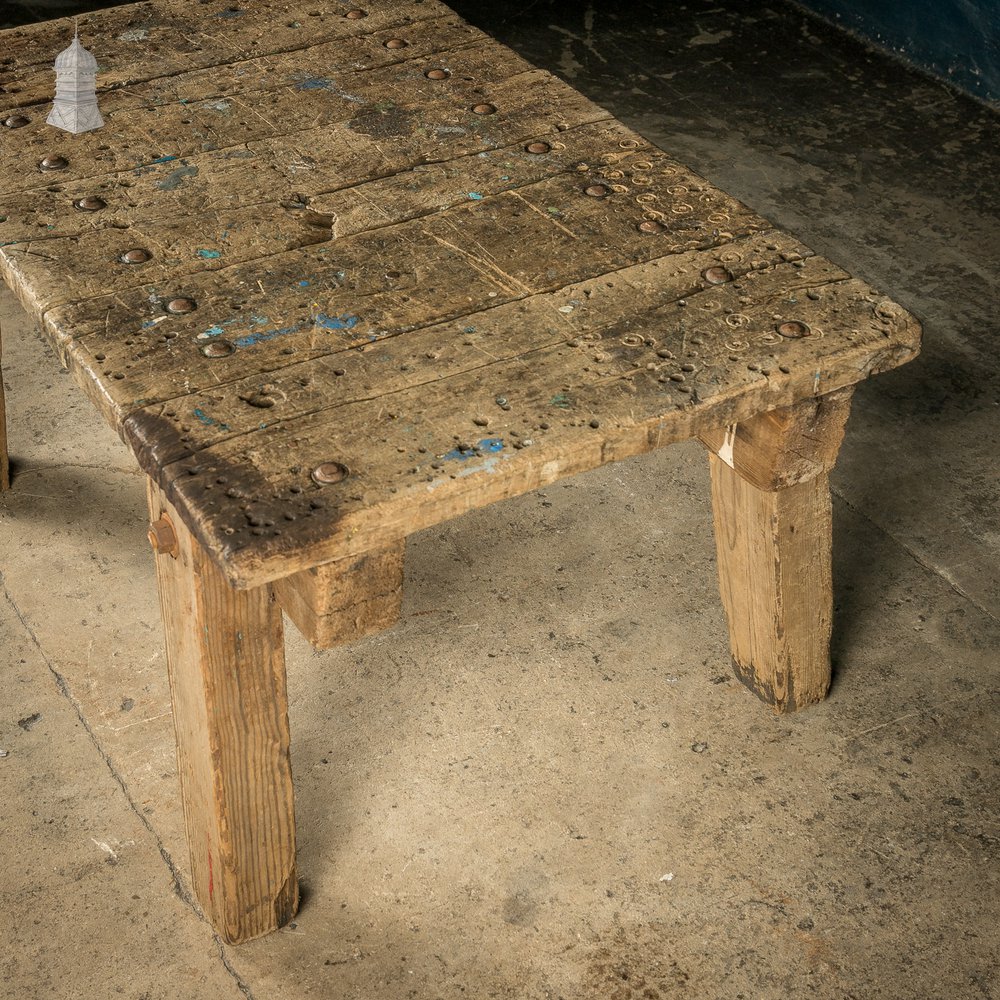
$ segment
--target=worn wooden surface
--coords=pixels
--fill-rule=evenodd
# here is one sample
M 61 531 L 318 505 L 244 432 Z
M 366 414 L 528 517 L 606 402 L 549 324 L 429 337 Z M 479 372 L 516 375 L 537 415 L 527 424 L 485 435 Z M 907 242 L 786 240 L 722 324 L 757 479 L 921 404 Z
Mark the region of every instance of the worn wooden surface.
M 236 592 L 187 529 L 164 495 L 151 482 L 148 504 L 152 523 L 167 514 L 176 536 L 176 556 L 161 552 L 155 557 L 165 633 L 181 785 L 194 891 L 206 916 L 228 942 L 241 942 L 272 931 L 290 921 L 297 907 L 294 817 L 281 612 L 268 587 Z
M 7 436 L 5 402 L 2 365 L 2 330 L 0 330 L 0 492 L 10 488 L 9 459 Z
M 713 509 L 721 595 L 728 619 L 733 666 L 736 676 L 762 699 L 781 712 L 796 710 L 822 700 L 828 691 L 831 675 L 829 652 L 832 617 L 831 551 L 832 519 L 827 473 L 777 491 L 759 490 L 713 453 L 710 457 Z
M 321 565 L 279 580 L 274 583 L 275 594 L 284 611 L 316 649 L 327 649 L 391 627 L 398 619 L 402 600 L 405 544 L 400 542 L 385 549 Z
M 72 138 L 45 127 L 48 63 L 70 30 L 66 20 L 4 33 L 3 95 L 28 124 L 1 130 L 0 189 L 9 192 L 0 229 L 0 271 L 47 332 L 78 379 L 231 583 L 250 589 L 326 562 L 394 548 L 412 531 L 575 472 L 733 423 L 847 386 L 915 356 L 920 329 L 908 314 L 643 140 L 551 75 L 533 68 L 435 2 L 370 5 L 365 19 L 346 18 L 351 5 L 253 4 L 246 9 L 160 0 L 93 15 L 80 28 L 99 61 L 105 129 Z M 311 473 L 324 462 L 344 469 L 334 482 L 318 483 Z M 49 153 L 65 156 L 66 168 L 42 173 L 36 164 Z M 73 207 L 87 196 L 107 203 L 94 212 Z M 150 259 L 129 265 L 120 256 L 138 248 Z
M 804 400 L 792 406 L 780 407 L 743 422 L 701 432 L 699 438 L 710 450 L 748 482 L 761 490 L 777 490 L 806 481 L 832 469 L 836 461 L 850 409 L 853 385 L 826 395 Z

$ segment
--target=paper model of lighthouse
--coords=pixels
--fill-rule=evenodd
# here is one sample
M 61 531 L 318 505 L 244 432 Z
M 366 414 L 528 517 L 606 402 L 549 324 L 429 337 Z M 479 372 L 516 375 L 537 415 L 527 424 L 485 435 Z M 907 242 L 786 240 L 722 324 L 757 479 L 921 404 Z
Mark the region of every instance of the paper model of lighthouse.
M 102 127 L 104 122 L 97 106 L 96 91 L 97 62 L 94 56 L 81 45 L 76 31 L 71 45 L 60 53 L 55 60 L 56 84 L 56 95 L 52 109 L 47 119 L 48 124 L 72 133 L 80 133 Z

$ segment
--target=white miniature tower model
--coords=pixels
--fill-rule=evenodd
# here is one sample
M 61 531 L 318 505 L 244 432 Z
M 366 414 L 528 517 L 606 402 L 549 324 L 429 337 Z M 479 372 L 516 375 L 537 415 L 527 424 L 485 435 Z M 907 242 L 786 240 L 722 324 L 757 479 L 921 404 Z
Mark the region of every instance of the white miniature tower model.
M 47 119 L 48 124 L 72 133 L 80 133 L 102 127 L 104 122 L 97 106 L 96 91 L 97 62 L 94 56 L 80 45 L 77 28 L 71 45 L 58 55 L 55 62 L 56 82 L 56 95 L 52 109 Z

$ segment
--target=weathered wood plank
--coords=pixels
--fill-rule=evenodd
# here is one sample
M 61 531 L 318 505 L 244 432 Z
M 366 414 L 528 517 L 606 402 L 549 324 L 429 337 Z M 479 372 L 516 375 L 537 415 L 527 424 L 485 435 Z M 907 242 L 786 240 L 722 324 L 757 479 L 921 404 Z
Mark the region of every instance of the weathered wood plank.
M 917 326 L 905 313 L 884 321 L 868 286 L 851 279 L 822 288 L 824 307 L 805 297 L 789 308 L 773 297 L 754 298 L 749 279 L 730 293 L 747 301 L 741 313 L 726 313 L 723 302 L 705 298 L 699 346 L 682 334 L 686 354 L 661 359 L 658 344 L 666 323 L 663 309 L 635 310 L 622 324 L 495 364 L 484 354 L 481 367 L 433 382 L 260 427 L 258 431 L 224 441 L 161 470 L 162 483 L 237 586 L 255 585 L 314 564 L 385 546 L 415 530 L 586 469 L 693 436 L 702 431 L 854 383 L 870 372 L 900 364 L 916 352 Z M 771 344 L 775 313 L 799 323 L 809 308 L 837 311 L 837 321 L 851 325 L 843 336 L 822 335 L 819 321 L 811 324 L 816 336 Z M 753 339 L 737 362 L 702 365 L 700 351 L 718 337 L 729 316 L 740 316 L 741 329 Z M 319 485 L 311 472 L 327 462 L 345 471 L 337 484 Z M 140 429 L 148 440 L 169 441 L 173 427 L 153 423 Z M 550 313 L 552 326 L 595 305 L 577 300 L 571 313 Z M 159 464 L 139 447 L 140 459 L 154 469 Z M 649 293 L 633 287 L 634 301 L 641 303 Z
M 44 238 L 51 256 L 53 239 L 207 213 L 250 211 L 277 216 L 276 226 L 285 219 L 277 206 L 312 201 L 314 211 L 334 214 L 334 235 L 342 237 L 425 213 L 431 205 L 442 209 L 469 198 L 469 192 L 496 193 L 569 169 L 597 150 L 638 138 L 585 99 L 561 101 L 566 129 L 558 135 L 558 146 L 547 156 L 529 155 L 523 146 L 551 132 L 551 113 L 539 111 L 550 103 L 544 95 L 564 86 L 549 76 L 531 72 L 503 85 L 511 101 L 518 92 L 518 106 L 483 133 L 482 117 L 470 113 L 436 129 L 431 145 L 426 127 L 395 137 L 390 145 L 369 126 L 370 135 L 344 122 L 250 143 L 235 149 L 215 150 L 101 177 L 59 182 L 54 174 L 45 188 L 7 195 L 0 221 L 0 245 L 11 246 Z M 90 211 L 74 207 L 83 198 L 99 198 L 103 204 Z M 420 105 L 399 105 L 399 114 L 417 116 L 427 110 Z M 649 145 L 643 140 L 630 154 L 636 158 Z M 694 174 L 681 174 L 695 184 Z
M 526 299 L 507 303 L 477 314 L 474 327 L 463 319 L 407 332 L 403 342 L 383 341 L 367 345 L 363 351 L 332 345 L 330 357 L 293 364 L 264 376 L 251 375 L 228 383 L 214 383 L 203 392 L 188 391 L 163 405 L 145 406 L 126 421 L 126 436 L 150 467 L 174 461 L 229 438 L 259 430 L 261 423 L 271 424 L 353 402 L 382 397 L 490 365 L 510 364 L 543 350 L 576 341 L 581 351 L 604 352 L 603 338 L 616 347 L 618 337 L 639 337 L 644 351 L 649 336 L 666 356 L 649 362 L 694 384 L 696 376 L 680 372 L 679 365 L 696 361 L 701 391 L 708 394 L 714 371 L 734 367 L 729 358 L 733 329 L 721 319 L 715 324 L 701 322 L 692 332 L 684 321 L 722 305 L 743 295 L 744 287 L 736 281 L 726 290 L 708 283 L 703 274 L 719 264 L 720 251 L 689 251 Z M 737 241 L 723 250 L 734 278 L 748 281 L 760 308 L 771 309 L 770 300 L 846 279 L 847 274 L 820 258 L 810 258 L 803 267 L 776 268 L 784 260 L 806 250 L 788 237 L 769 231 Z M 581 353 L 580 366 L 588 366 L 590 358 Z M 633 359 L 622 371 L 632 371 Z
M 274 591 L 284 611 L 316 649 L 324 650 L 390 628 L 399 617 L 402 600 L 405 544 L 401 541 L 385 549 L 314 567 L 274 582 Z
M 199 10 L 200 24 L 192 17 L 191 0 L 153 0 L 144 3 L 115 7 L 80 19 L 82 40 L 99 61 L 99 87 L 110 92 L 211 67 L 225 73 L 225 67 L 246 60 L 299 51 L 332 42 L 348 42 L 357 35 L 385 33 L 388 29 L 436 17 L 454 15 L 448 8 L 431 0 L 421 3 L 372 2 L 364 5 L 367 16 L 361 19 L 346 17 L 351 4 L 320 4 L 290 0 L 257 0 L 244 6 L 214 1 L 211 10 Z M 3 32 L 4 52 L 0 66 L 7 104 L 13 108 L 30 103 L 52 86 L 52 65 L 57 53 L 67 46 L 75 28 L 73 18 L 62 18 L 10 29 Z
M 43 125 L 47 104 L 23 111 L 31 120 L 27 126 L 4 130 L 5 155 L 19 167 L 4 180 L 11 193 L 47 187 L 56 174 L 60 184 L 127 170 L 165 168 L 164 175 L 174 168 L 169 164 L 200 152 L 244 146 L 248 143 L 337 123 L 351 123 L 352 130 L 389 140 L 415 132 L 423 137 L 431 157 L 439 135 L 464 126 L 485 136 L 483 147 L 506 143 L 488 141 L 493 129 L 502 128 L 504 117 L 500 110 L 517 107 L 530 113 L 533 105 L 522 103 L 519 76 L 527 74 L 548 84 L 535 92 L 551 98 L 545 109 L 549 129 L 561 120 L 560 100 L 565 98 L 571 111 L 584 100 L 549 74 L 533 69 L 497 43 L 488 41 L 470 47 L 350 74 L 343 85 L 329 77 L 302 76 L 302 69 L 292 70 L 293 79 L 276 89 L 198 99 L 109 111 L 104 128 L 72 137 Z M 445 60 L 451 75 L 445 80 L 429 80 L 424 74 Z M 39 170 L 43 158 L 55 156 L 67 161 L 59 170 Z M 495 115 L 475 115 L 470 109 L 487 100 L 499 109 Z
M 260 196 L 271 198 L 248 207 L 215 207 L 233 187 L 261 191 L 259 168 L 272 166 L 244 152 L 211 165 L 222 173 L 209 184 L 197 184 L 181 199 L 177 187 L 187 191 L 186 176 L 204 177 L 206 164 L 185 160 L 174 170 L 179 182 L 160 181 L 168 190 L 148 184 L 140 195 L 133 187 L 124 206 L 120 199 L 97 212 L 81 211 L 62 193 L 59 222 L 85 228 L 76 235 L 60 238 L 58 224 L 43 221 L 53 215 L 51 201 L 42 215 L 26 194 L 11 208 L 0 230 L 7 239 L 0 253 L 0 270 L 29 310 L 38 315 L 60 304 L 148 285 L 183 285 L 187 275 L 268 257 L 287 250 L 345 237 L 439 212 L 505 192 L 536 193 L 532 185 L 568 173 L 555 197 L 566 198 L 566 186 L 579 196 L 603 167 L 580 170 L 584 153 L 595 149 L 618 150 L 620 141 L 628 143 L 631 159 L 651 163 L 660 176 L 660 195 L 654 184 L 640 196 L 660 199 L 668 212 L 682 200 L 664 191 L 681 181 L 705 189 L 706 183 L 658 151 L 651 151 L 623 126 L 603 123 L 560 132 L 556 147 L 544 157 L 527 152 L 524 144 L 428 165 L 414 147 L 399 173 L 377 179 L 377 170 L 390 168 L 374 146 L 352 176 L 344 177 L 343 154 L 356 145 L 354 133 L 326 134 L 322 163 L 337 165 L 336 171 L 322 168 L 308 178 L 322 195 L 314 198 L 289 176 L 276 185 L 272 174 Z M 122 264 L 121 255 L 136 247 L 149 251 L 151 259 L 140 267 Z M 356 186 L 323 196 L 323 173 L 328 184 L 338 175 Z M 281 150 L 284 171 L 302 157 L 288 146 Z M 719 198 L 701 211 L 726 210 L 733 200 Z M 618 206 L 632 204 L 634 218 L 640 219 L 640 206 L 625 195 Z M 394 155 L 402 157 L 406 150 L 396 146 Z M 357 183 L 372 174 L 376 180 Z M 622 158 L 606 152 L 604 158 Z
M 157 554 L 156 563 L 165 635 L 193 888 L 204 913 L 226 941 L 237 943 L 265 934 L 285 924 L 295 914 L 298 898 L 295 863 L 295 837 L 281 613 L 268 587 L 238 593 L 229 586 L 214 562 L 187 530 L 168 500 L 151 483 L 149 493 L 150 519 L 162 529 L 165 516 L 175 544 Z
M 69 363 L 92 372 L 94 397 L 114 425 L 137 402 L 165 399 L 255 373 L 266 373 L 301 361 L 559 287 L 687 247 L 711 246 L 763 228 L 764 221 L 734 200 L 709 191 L 702 213 L 675 216 L 662 233 L 641 233 L 644 208 L 631 198 L 595 198 L 584 194 L 585 175 L 563 175 L 421 219 L 306 250 L 291 251 L 257 263 L 225 269 L 223 283 L 215 275 L 187 275 L 182 286 L 150 286 L 50 310 L 45 324 Z M 196 312 L 164 319 L 164 304 L 180 294 L 198 302 Z M 726 218 L 732 232 L 720 233 L 714 219 Z M 209 364 L 201 352 L 218 351 Z M 664 193 L 663 204 L 678 196 Z
M 358 73 L 428 56 L 444 47 L 454 51 L 467 45 L 489 43 L 489 37 L 454 14 L 447 15 L 426 13 L 427 20 L 420 20 L 423 10 L 418 4 L 399 16 L 394 26 L 372 31 L 366 20 L 352 22 L 343 18 L 332 19 L 334 26 L 344 28 L 345 34 L 332 41 L 322 41 L 300 33 L 302 47 L 292 50 L 269 53 L 247 53 L 251 58 L 233 59 L 201 70 L 185 65 L 166 70 L 154 55 L 148 64 L 127 63 L 128 76 L 103 67 L 103 55 L 84 34 L 84 42 L 99 60 L 98 97 L 104 119 L 122 112 L 157 105 L 217 100 L 281 88 L 316 87 L 336 89 Z M 51 103 L 54 79 L 52 61 L 60 49 L 54 49 L 48 63 L 21 74 L 3 74 L 6 89 L 14 88 L 18 107 L 2 114 L 20 114 L 36 120 L 38 107 Z M 395 35 L 405 36 L 406 47 L 390 48 L 383 43 Z M 149 45 L 149 39 L 132 42 L 132 58 Z M 116 43 L 112 59 L 117 59 L 119 51 L 130 46 Z M 60 48 L 64 47 L 72 36 L 72 29 Z

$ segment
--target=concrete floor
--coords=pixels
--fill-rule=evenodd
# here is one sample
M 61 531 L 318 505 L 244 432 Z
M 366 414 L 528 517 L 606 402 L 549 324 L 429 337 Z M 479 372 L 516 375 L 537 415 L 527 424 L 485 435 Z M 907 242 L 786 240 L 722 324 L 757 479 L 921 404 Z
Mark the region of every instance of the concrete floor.
M 0 299 L 15 485 L 0 501 L 0 749 L 0 914 L 0 996 L 15 998 L 544 998 L 630 1000 L 773 998 L 999 998 L 1000 458 L 996 113 L 846 39 L 782 2 L 694 1 L 663 15 L 653 3 L 609 11 L 584 4 L 462 2 L 458 10 L 539 64 L 552 68 L 691 166 L 914 310 L 926 323 L 922 359 L 860 387 L 835 479 L 835 686 L 827 703 L 794 717 L 776 718 L 732 679 L 716 585 L 705 457 L 695 445 L 672 447 L 476 513 L 409 539 L 404 617 L 395 629 L 347 648 L 315 655 L 289 626 L 289 684 L 304 904 L 295 924 L 241 948 L 223 947 L 191 904 L 157 601 L 145 530 L 143 481 L 127 452 L 86 403 L 8 295 Z

